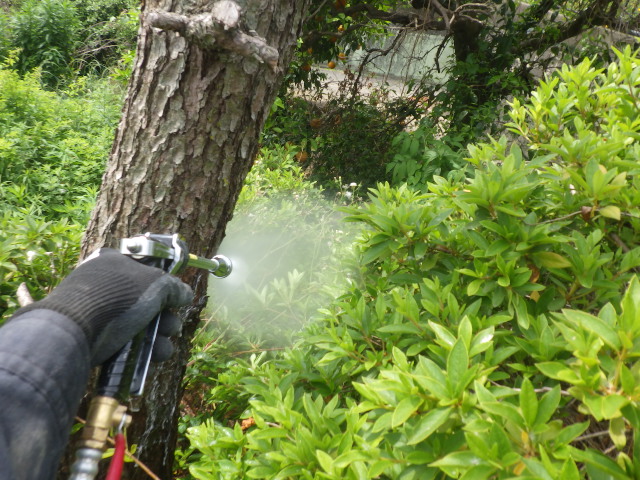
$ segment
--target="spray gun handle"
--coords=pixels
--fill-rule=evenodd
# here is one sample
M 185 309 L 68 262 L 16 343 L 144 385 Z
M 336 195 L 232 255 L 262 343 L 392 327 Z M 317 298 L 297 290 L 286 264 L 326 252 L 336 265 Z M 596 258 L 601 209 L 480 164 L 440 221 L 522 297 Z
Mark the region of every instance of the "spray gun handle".
M 89 414 L 83 434 L 81 446 L 76 452 L 77 458 L 72 467 L 71 480 L 93 480 L 97 472 L 98 463 L 106 446 L 107 437 L 110 430 L 118 424 L 127 424 L 131 419 L 126 413 L 126 408 L 118 402 L 126 403 L 131 396 L 138 396 L 142 395 L 160 320 L 160 313 L 154 320 L 131 340 L 116 354 L 102 365 L 98 385 L 98 396 L 92 400 Z M 217 277 L 222 278 L 231 274 L 232 265 L 229 259 L 221 255 L 208 259 L 189 254 L 185 245 L 178 235 L 158 235 L 148 233 L 144 235 L 121 240 L 121 253 L 128 255 L 143 263 L 160 268 L 169 273 L 176 274 L 187 266 L 205 269 Z
M 142 396 L 151 359 L 159 324 L 160 316 L 159 313 L 149 325 L 132 339 L 117 353 L 103 364 L 100 373 L 97 390 L 98 395 L 115 398 L 122 402 L 127 401 L 130 396 Z
M 98 391 L 100 395 L 116 398 L 123 402 L 128 400 L 130 396 L 142 396 L 159 324 L 160 313 L 150 324 L 130 341 L 113 357 L 103 364 L 98 382 Z M 147 233 L 121 240 L 120 252 L 145 264 L 159 268 L 171 274 L 178 274 L 188 266 L 204 269 L 220 279 L 231 274 L 232 262 L 224 255 L 217 255 L 210 259 L 190 254 L 186 245 L 177 234 L 167 235 Z

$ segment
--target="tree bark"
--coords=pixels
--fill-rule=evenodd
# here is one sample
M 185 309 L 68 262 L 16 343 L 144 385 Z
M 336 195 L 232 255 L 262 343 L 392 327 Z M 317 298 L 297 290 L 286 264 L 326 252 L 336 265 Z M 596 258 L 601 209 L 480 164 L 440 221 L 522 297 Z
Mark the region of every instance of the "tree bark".
M 167 12 L 182 18 L 208 14 L 215 9 L 213 1 L 179 0 L 147 0 L 143 8 L 135 65 L 123 111 L 96 205 L 83 242 L 83 256 L 100 246 L 116 246 L 119 238 L 149 231 L 156 233 L 180 233 L 193 253 L 210 257 L 215 253 L 224 235 L 225 225 L 230 219 L 243 182 L 257 152 L 259 135 L 289 63 L 310 0 L 237 1 L 243 11 L 237 27 L 254 40 L 261 37 L 267 47 L 274 47 L 280 55 L 264 58 L 230 50 L 221 42 L 196 42 L 179 32 L 151 27 L 146 17 L 152 12 Z M 155 369 L 148 380 L 141 408 L 128 432 L 130 442 L 138 445 L 136 455 L 162 479 L 172 478 L 172 467 L 182 386 L 181 382 L 200 312 L 205 303 L 207 275 L 189 270 L 184 277 L 196 290 L 196 302 L 183 312 L 184 326 L 173 358 Z M 138 469 L 127 467 L 128 478 L 148 478 Z

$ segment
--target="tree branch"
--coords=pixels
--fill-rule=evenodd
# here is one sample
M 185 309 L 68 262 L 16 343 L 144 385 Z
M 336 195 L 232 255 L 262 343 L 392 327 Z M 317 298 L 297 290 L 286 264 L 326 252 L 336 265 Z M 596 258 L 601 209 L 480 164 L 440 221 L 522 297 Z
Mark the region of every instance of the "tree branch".
M 252 31 L 246 33 L 242 31 L 241 18 L 242 11 L 238 4 L 229 0 L 223 0 L 214 4 L 211 12 L 190 16 L 164 11 L 151 11 L 144 17 L 149 26 L 161 29 L 174 31 L 205 49 L 221 48 L 241 55 L 245 57 L 254 58 L 260 62 L 269 65 L 275 72 L 279 58 L 278 50 L 266 44 L 266 40 Z
M 518 49 L 521 52 L 528 52 L 545 49 L 551 46 L 562 42 L 579 34 L 587 28 L 599 25 L 605 25 L 607 18 L 602 15 L 603 5 L 607 3 L 607 0 L 595 0 L 586 7 L 571 21 L 560 25 L 556 25 L 555 29 L 558 30 L 558 34 L 554 36 L 547 35 L 544 31 L 538 36 L 522 43 Z
M 418 21 L 420 17 L 415 13 L 411 13 L 389 12 L 379 9 L 372 5 L 363 3 L 347 7 L 343 10 L 345 15 L 353 16 L 354 14 L 365 13 L 369 19 L 373 19 L 387 21 L 391 23 L 402 25 L 409 25 Z
M 433 5 L 440 14 L 444 22 L 447 33 L 450 29 L 450 15 L 453 13 L 447 9 L 437 0 L 430 0 L 430 5 Z

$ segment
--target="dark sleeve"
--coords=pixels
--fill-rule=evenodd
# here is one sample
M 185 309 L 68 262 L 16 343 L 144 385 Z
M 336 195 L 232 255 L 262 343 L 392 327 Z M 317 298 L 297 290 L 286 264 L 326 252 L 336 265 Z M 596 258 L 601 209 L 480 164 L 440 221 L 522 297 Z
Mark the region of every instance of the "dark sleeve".
M 85 390 L 90 368 L 89 351 L 85 335 L 75 323 L 65 316 L 52 311 L 40 309 L 21 314 L 8 321 L 0 330 L 0 479 L 23 480 L 49 480 L 54 478 L 60 457 L 66 445 L 78 404 Z

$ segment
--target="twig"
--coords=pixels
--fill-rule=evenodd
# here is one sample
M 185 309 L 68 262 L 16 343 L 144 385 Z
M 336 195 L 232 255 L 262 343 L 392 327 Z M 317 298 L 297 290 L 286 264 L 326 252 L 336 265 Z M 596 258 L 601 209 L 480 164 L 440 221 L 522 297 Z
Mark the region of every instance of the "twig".
M 316 10 L 316 11 L 308 15 L 305 21 L 305 22 L 313 18 L 317 15 L 327 2 L 329 0 L 324 0 Z
M 578 437 L 573 440 L 573 442 L 582 441 L 602 436 L 609 435 L 609 431 L 607 430 L 605 431 L 596 432 L 592 433 L 583 435 Z
M 552 223 L 565 220 L 580 214 L 583 212 L 581 211 L 577 211 L 572 213 L 571 213 L 564 216 L 547 220 L 533 224 L 528 224 L 530 223 L 522 222 L 526 224 L 524 225 L 533 226 L 540 225 L 550 223 Z
M 230 353 L 230 356 L 237 356 L 250 353 L 254 353 L 272 351 L 280 351 L 285 350 L 285 347 L 274 347 L 272 348 L 257 348 L 249 350 L 241 351 Z
M 355 78 L 352 89 L 352 95 L 355 97 L 357 93 L 359 83 L 363 74 L 365 65 L 379 57 L 385 56 L 395 49 L 398 42 L 400 42 L 401 38 L 404 39 L 406 32 L 402 29 L 399 34 L 394 38 L 391 45 L 386 49 L 372 48 L 366 50 L 366 54 L 359 66 L 357 75 Z M 370 58 L 374 53 L 380 53 L 376 57 Z
M 622 249 L 624 253 L 627 253 L 631 251 L 631 250 L 624 242 L 616 233 L 612 233 L 608 235 L 616 245 Z
M 446 9 L 438 0 L 430 0 L 430 2 L 438 11 L 443 19 L 443 20 L 445 24 L 445 28 L 447 32 L 450 31 L 450 19 L 448 15 L 451 13 L 450 10 Z
M 454 12 L 456 14 L 462 13 L 465 10 L 476 13 L 492 11 L 493 7 L 489 5 L 480 3 L 466 3 L 468 4 L 463 4 L 458 7 Z
M 551 387 L 541 387 L 534 389 L 535 394 L 536 393 L 545 393 L 553 390 L 553 388 Z M 564 390 L 560 390 L 561 395 L 568 396 L 572 396 L 569 392 Z M 496 386 L 500 387 L 503 386 L 494 381 L 491 381 L 492 384 Z M 516 392 L 521 392 L 521 388 L 510 388 Z

